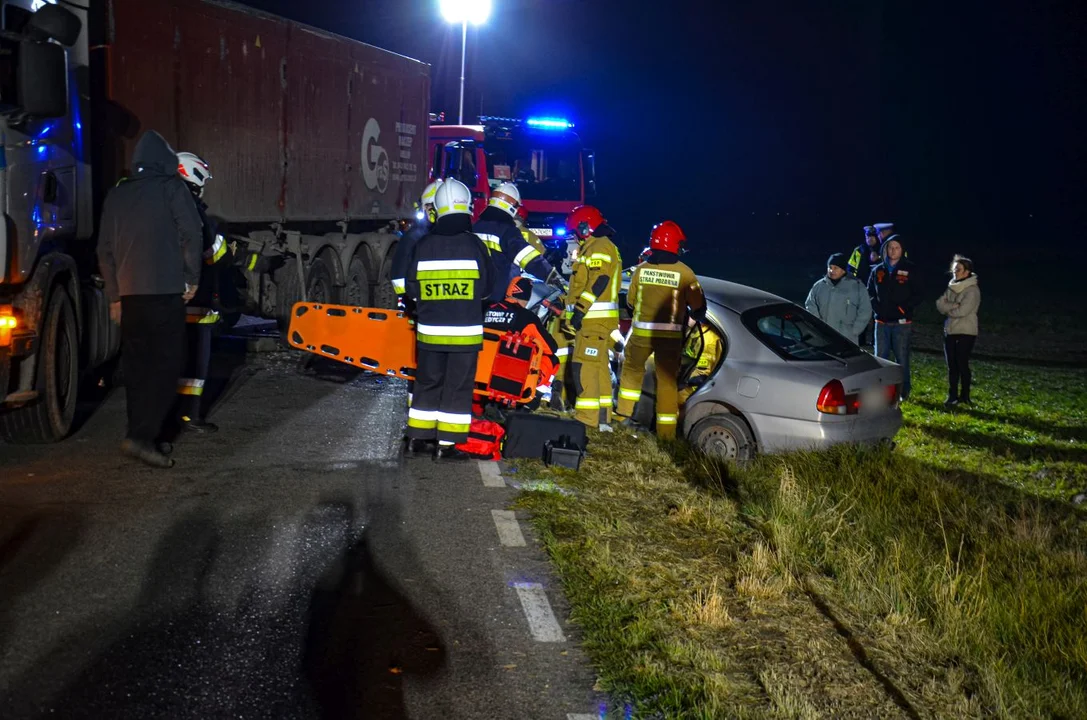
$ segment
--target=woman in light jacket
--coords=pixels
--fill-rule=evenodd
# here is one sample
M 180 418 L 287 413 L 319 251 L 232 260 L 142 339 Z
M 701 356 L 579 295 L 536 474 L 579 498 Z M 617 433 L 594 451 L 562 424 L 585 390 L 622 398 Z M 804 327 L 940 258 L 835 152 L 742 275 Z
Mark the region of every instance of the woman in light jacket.
M 969 365 L 970 356 L 978 334 L 978 311 L 981 295 L 971 259 L 955 254 L 951 267 L 952 278 L 943 294 L 936 302 L 938 311 L 947 317 L 944 327 L 945 337 L 945 357 L 948 369 L 949 391 L 945 405 L 970 404 L 971 373 Z M 961 392 L 958 386 L 961 378 Z

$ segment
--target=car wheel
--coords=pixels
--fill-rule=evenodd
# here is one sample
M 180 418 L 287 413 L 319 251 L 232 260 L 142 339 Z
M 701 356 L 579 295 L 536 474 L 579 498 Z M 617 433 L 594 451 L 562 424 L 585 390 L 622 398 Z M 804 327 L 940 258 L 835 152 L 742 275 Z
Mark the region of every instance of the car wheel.
M 705 455 L 740 464 L 744 464 L 752 459 L 755 453 L 755 440 L 745 422 L 739 416 L 721 413 L 710 415 L 697 422 L 688 435 L 690 444 Z

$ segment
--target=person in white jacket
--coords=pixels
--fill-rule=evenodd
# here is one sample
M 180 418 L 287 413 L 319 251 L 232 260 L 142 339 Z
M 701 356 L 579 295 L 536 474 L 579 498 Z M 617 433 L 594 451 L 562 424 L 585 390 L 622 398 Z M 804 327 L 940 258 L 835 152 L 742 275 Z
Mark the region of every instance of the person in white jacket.
M 949 407 L 961 404 L 970 404 L 971 379 L 970 358 L 978 333 L 978 309 L 980 305 L 981 295 L 973 262 L 968 258 L 956 254 L 952 260 L 951 269 L 952 278 L 943 294 L 936 302 L 937 310 L 947 317 L 944 324 L 945 342 L 945 358 L 948 369 L 949 392 L 945 405 Z
M 848 273 L 848 257 L 842 253 L 835 253 L 828 258 L 826 275 L 816 282 L 811 289 L 805 303 L 806 309 L 852 342 L 856 342 L 872 318 L 872 306 L 867 290 L 863 283 Z

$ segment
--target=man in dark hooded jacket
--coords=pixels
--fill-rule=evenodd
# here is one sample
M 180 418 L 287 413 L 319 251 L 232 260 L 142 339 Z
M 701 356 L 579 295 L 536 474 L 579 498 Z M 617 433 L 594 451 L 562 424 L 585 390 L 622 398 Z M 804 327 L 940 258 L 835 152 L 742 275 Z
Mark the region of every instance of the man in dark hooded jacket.
M 172 406 L 183 359 L 185 324 L 185 303 L 194 296 L 199 282 L 202 262 L 202 226 L 199 212 L 178 172 L 178 156 L 157 131 L 145 132 L 136 146 L 132 161 L 134 173 L 108 192 L 103 208 L 96 251 L 113 319 L 121 324 L 123 369 L 125 376 L 128 428 L 121 452 L 157 467 L 171 467 L 174 462 L 155 445 Z
M 913 264 L 905 255 L 901 236 L 896 234 L 887 238 L 881 247 L 881 262 L 873 266 L 868 282 L 868 291 L 872 301 L 875 323 L 875 352 L 878 357 L 889 360 L 893 351 L 895 361 L 902 366 L 904 379 L 900 394 L 903 401 L 909 398 L 911 388 L 910 369 L 909 365 L 913 315 L 923 298 L 923 292 Z

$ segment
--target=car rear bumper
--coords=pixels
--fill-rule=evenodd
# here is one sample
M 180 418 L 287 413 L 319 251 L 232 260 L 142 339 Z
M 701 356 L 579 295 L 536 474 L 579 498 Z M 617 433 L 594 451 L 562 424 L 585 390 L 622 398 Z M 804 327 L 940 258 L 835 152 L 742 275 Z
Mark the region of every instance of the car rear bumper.
M 873 445 L 893 439 L 902 424 L 902 413 L 898 408 L 872 416 L 856 416 L 813 421 L 762 415 L 752 415 L 748 417 L 758 437 L 760 451 L 766 453 L 784 452 L 793 450 L 822 449 L 839 444 Z

